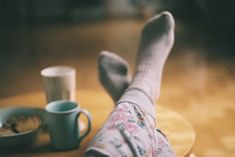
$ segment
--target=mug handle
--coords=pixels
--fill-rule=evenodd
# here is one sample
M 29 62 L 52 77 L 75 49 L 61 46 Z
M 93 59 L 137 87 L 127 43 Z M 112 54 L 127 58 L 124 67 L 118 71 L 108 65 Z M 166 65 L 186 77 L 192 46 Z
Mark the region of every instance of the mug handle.
M 86 116 L 88 121 L 88 125 L 87 129 L 85 133 L 79 137 L 78 138 L 79 144 L 83 139 L 84 138 L 89 134 L 89 133 L 91 129 L 91 117 L 90 113 L 86 110 L 84 109 L 80 109 L 77 115 L 77 120 L 78 120 L 81 113 L 85 115 Z M 80 132 L 80 130 L 78 131 Z M 80 135 L 80 133 L 78 134 Z

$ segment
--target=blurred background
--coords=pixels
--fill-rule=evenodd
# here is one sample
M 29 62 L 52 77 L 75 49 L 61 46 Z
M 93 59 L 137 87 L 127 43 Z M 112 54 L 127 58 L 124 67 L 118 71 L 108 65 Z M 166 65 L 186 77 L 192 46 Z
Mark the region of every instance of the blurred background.
M 75 67 L 77 71 L 77 89 L 103 90 L 97 79 L 96 58 L 101 50 L 109 50 L 125 58 L 130 64 L 130 73 L 132 73 L 135 62 L 136 53 L 140 36 L 140 32 L 146 20 L 152 16 L 164 10 L 168 10 L 174 15 L 176 23 L 175 38 L 175 44 L 165 66 L 160 97 L 158 102 L 180 113 L 189 120 L 194 127 L 197 135 L 193 151 L 197 157 L 222 157 L 235 156 L 235 84 L 235 0 L 229 0 L 105 0 L 0 0 L 0 98 L 7 97 L 23 93 L 42 90 L 42 80 L 40 74 L 40 70 L 46 67 L 56 65 L 66 65 Z

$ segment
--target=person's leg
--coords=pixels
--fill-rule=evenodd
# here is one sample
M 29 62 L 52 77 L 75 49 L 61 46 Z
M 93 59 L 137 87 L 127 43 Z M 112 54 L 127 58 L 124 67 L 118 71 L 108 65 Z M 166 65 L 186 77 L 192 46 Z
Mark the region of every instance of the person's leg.
M 158 150 L 157 135 L 155 130 L 156 128 L 154 114 L 152 111 L 155 92 L 157 87 L 160 83 L 161 72 L 163 65 L 173 43 L 173 37 L 172 32 L 174 28 L 174 22 L 172 16 L 168 13 L 165 12 L 156 16 L 146 24 L 142 32 L 140 51 L 139 51 L 137 67 L 133 80 L 127 90 L 119 101 L 119 103 L 110 115 L 91 143 L 91 145 L 87 150 L 85 155 L 90 157 L 93 156 L 157 156 Z M 160 51 L 165 55 L 160 55 L 158 51 Z M 153 71 L 156 68 L 160 68 L 160 70 Z M 157 55 L 151 54 L 155 52 L 159 54 Z M 154 32 L 154 28 L 159 30 Z M 172 152 L 170 156 L 175 156 Z M 146 56 L 142 54 L 146 52 Z M 158 37 L 151 37 L 151 35 Z M 157 65 L 155 68 L 153 64 Z M 149 43 L 149 46 L 145 45 Z M 161 59 L 157 58 L 161 56 Z M 166 27 L 166 29 L 162 28 Z
M 101 52 L 99 58 L 98 62 L 99 72 L 99 77 L 103 77 L 100 80 L 100 81 L 102 85 L 107 91 L 108 93 L 114 101 L 115 103 L 117 100 L 117 98 L 120 98 L 126 88 L 128 87 L 129 83 L 129 79 L 127 71 L 128 71 L 127 61 L 119 56 L 110 52 L 106 51 L 105 52 Z M 173 152 L 171 147 L 170 144 L 165 136 L 160 130 L 156 130 L 158 147 L 157 156 L 158 157 L 171 156 L 172 152 Z M 122 71 L 121 69 L 125 69 L 125 73 L 119 72 Z M 119 68 L 120 68 L 120 70 L 115 70 Z M 119 78 L 118 80 L 113 78 Z M 112 65 L 111 61 L 112 62 L 114 63 Z M 113 90 L 108 90 L 111 89 Z

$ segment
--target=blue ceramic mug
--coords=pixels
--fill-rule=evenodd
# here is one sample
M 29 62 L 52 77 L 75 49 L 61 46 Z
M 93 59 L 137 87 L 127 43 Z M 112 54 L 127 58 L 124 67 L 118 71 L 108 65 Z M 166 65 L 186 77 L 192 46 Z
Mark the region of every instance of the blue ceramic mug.
M 53 101 L 47 104 L 46 108 L 47 114 L 47 121 L 50 138 L 51 143 L 54 148 L 60 150 L 65 150 L 70 149 L 77 148 L 82 140 L 88 135 L 91 129 L 91 117 L 88 111 L 81 109 L 77 103 L 72 101 L 66 100 L 56 100 L 58 101 Z M 87 117 L 88 123 L 87 129 L 83 135 L 80 135 L 79 122 L 78 124 L 79 117 L 82 113 L 83 114 Z

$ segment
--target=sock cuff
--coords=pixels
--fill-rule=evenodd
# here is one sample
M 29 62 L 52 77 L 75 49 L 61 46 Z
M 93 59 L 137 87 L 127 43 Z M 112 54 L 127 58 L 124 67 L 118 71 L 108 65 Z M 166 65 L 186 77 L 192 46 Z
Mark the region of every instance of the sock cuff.
M 125 102 L 129 102 L 137 105 L 144 109 L 145 111 L 151 115 L 154 120 L 156 116 L 155 106 L 152 101 L 151 102 L 147 95 L 146 94 L 140 90 L 139 89 L 131 88 L 132 89 L 127 89 L 116 104 L 118 105 L 120 103 Z

